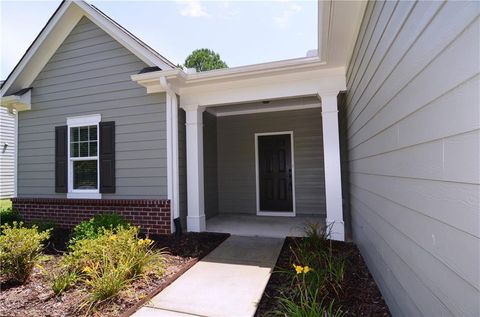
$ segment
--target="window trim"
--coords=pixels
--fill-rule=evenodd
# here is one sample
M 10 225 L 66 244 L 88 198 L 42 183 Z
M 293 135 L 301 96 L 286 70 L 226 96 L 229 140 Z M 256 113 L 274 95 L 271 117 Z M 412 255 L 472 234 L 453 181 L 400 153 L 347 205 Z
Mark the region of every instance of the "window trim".
M 72 117 L 67 118 L 67 149 L 68 171 L 68 185 L 67 198 L 86 199 L 101 199 L 102 195 L 100 192 L 100 164 L 99 159 L 100 131 L 99 124 L 101 121 L 101 114 L 95 114 L 95 115 Z M 84 158 L 72 158 L 70 154 L 71 149 L 70 136 L 72 127 L 91 126 L 96 124 L 97 128 L 97 154 L 96 158 L 97 162 L 97 190 L 81 189 L 73 189 L 73 162 L 81 160 L 96 160 L 92 157 Z

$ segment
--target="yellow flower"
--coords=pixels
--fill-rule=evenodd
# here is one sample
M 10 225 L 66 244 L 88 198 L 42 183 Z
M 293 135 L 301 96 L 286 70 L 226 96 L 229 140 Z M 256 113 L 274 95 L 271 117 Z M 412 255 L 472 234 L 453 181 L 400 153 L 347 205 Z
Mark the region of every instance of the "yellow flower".
M 93 272 L 92 271 L 92 270 L 89 266 L 85 266 L 82 271 L 82 272 L 87 273 Z
M 150 239 L 147 238 L 143 239 L 139 239 L 137 243 L 139 244 L 137 245 L 147 245 L 147 246 L 151 245 L 153 241 Z
M 301 274 L 303 272 L 303 268 L 302 266 L 293 264 L 293 266 L 296 272 L 296 274 Z
M 115 241 L 116 239 L 116 235 L 111 235 L 109 238 L 110 240 Z
M 303 273 L 305 274 L 312 270 L 312 269 L 308 267 L 310 266 L 304 266 L 303 269 Z

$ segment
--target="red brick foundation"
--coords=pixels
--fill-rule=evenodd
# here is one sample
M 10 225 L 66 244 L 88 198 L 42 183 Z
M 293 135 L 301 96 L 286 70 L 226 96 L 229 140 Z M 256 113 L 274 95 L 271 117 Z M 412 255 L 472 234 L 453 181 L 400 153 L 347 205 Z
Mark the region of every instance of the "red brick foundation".
M 142 232 L 153 234 L 171 234 L 171 228 L 170 205 L 170 200 L 112 200 L 90 199 L 68 199 L 46 198 L 14 198 L 12 201 L 12 207 L 19 212 L 26 223 L 38 221 L 51 221 L 61 228 L 71 228 L 79 223 L 92 217 L 97 214 L 112 213 L 116 213 L 121 215 L 128 221 L 133 224 L 141 227 Z

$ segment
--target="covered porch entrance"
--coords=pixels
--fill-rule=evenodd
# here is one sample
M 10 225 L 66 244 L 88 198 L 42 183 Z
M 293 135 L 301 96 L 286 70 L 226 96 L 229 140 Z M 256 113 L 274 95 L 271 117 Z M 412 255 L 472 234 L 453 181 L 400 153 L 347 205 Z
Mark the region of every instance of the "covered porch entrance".
M 237 104 L 206 107 L 202 115 L 203 123 L 203 156 L 204 200 L 206 223 L 206 230 L 210 231 L 252 236 L 283 237 L 290 235 L 302 235 L 303 227 L 309 222 L 316 222 L 324 227 L 326 216 L 324 159 L 321 105 L 317 97 L 298 97 Z
M 340 91 L 346 90 L 344 68 L 328 68 L 316 58 L 299 62 L 295 60 L 249 67 L 187 74 L 179 70 L 171 70 L 131 76 L 134 80 L 145 86 L 150 93 L 166 92 L 168 179 L 168 196 L 172 201 L 173 217 L 185 220 L 188 231 L 200 232 L 207 230 L 207 220 L 226 215 L 246 215 L 263 222 L 273 222 L 278 217 L 318 216 L 331 230 L 331 239 L 344 240 L 343 204 L 340 165 L 337 97 Z M 229 223 L 217 221 L 217 227 Z M 270 159 L 273 152 L 276 158 Z

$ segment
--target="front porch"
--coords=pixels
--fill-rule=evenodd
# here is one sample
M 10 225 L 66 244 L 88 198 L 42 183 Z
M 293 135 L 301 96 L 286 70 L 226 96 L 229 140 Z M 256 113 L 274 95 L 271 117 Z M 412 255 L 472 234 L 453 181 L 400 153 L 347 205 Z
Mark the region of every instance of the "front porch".
M 149 93 L 166 92 L 168 197 L 172 202 L 172 218 L 179 218 L 188 231 L 199 232 L 207 230 L 238 231 L 247 234 L 255 234 L 265 226 L 274 224 L 279 227 L 272 234 L 284 236 L 291 233 L 298 234 L 299 220 L 275 220 L 278 215 L 293 217 L 316 215 L 331 229 L 331 239 L 343 241 L 345 237 L 340 159 L 337 97 L 340 91 L 346 90 L 344 68 L 328 68 L 316 59 L 302 62 L 302 67 L 292 67 L 298 62 L 274 63 L 261 68 L 255 67 L 213 71 L 202 73 L 184 73 L 179 70 L 161 71 L 131 76 L 133 80 L 146 87 Z M 261 174 L 268 170 L 268 158 L 270 152 L 279 154 L 288 161 L 284 170 L 275 166 L 273 173 L 278 173 L 272 178 Z M 269 215 L 265 218 L 251 217 L 244 221 L 245 225 L 235 224 L 236 215 L 242 212 L 252 216 Z M 278 158 L 270 160 L 277 166 L 284 161 Z M 260 142 L 267 154 L 261 159 Z M 226 221 L 223 214 L 232 214 Z M 208 228 L 206 221 L 212 219 Z M 212 164 L 212 156 L 217 162 Z
M 277 238 L 284 238 L 288 236 L 304 236 L 306 225 L 313 224 L 325 225 L 325 218 L 320 216 L 310 215 L 299 215 L 295 217 L 269 216 L 261 216 L 241 214 L 220 214 L 206 220 L 206 232 L 229 233 L 233 235 L 244 236 L 253 236 Z

